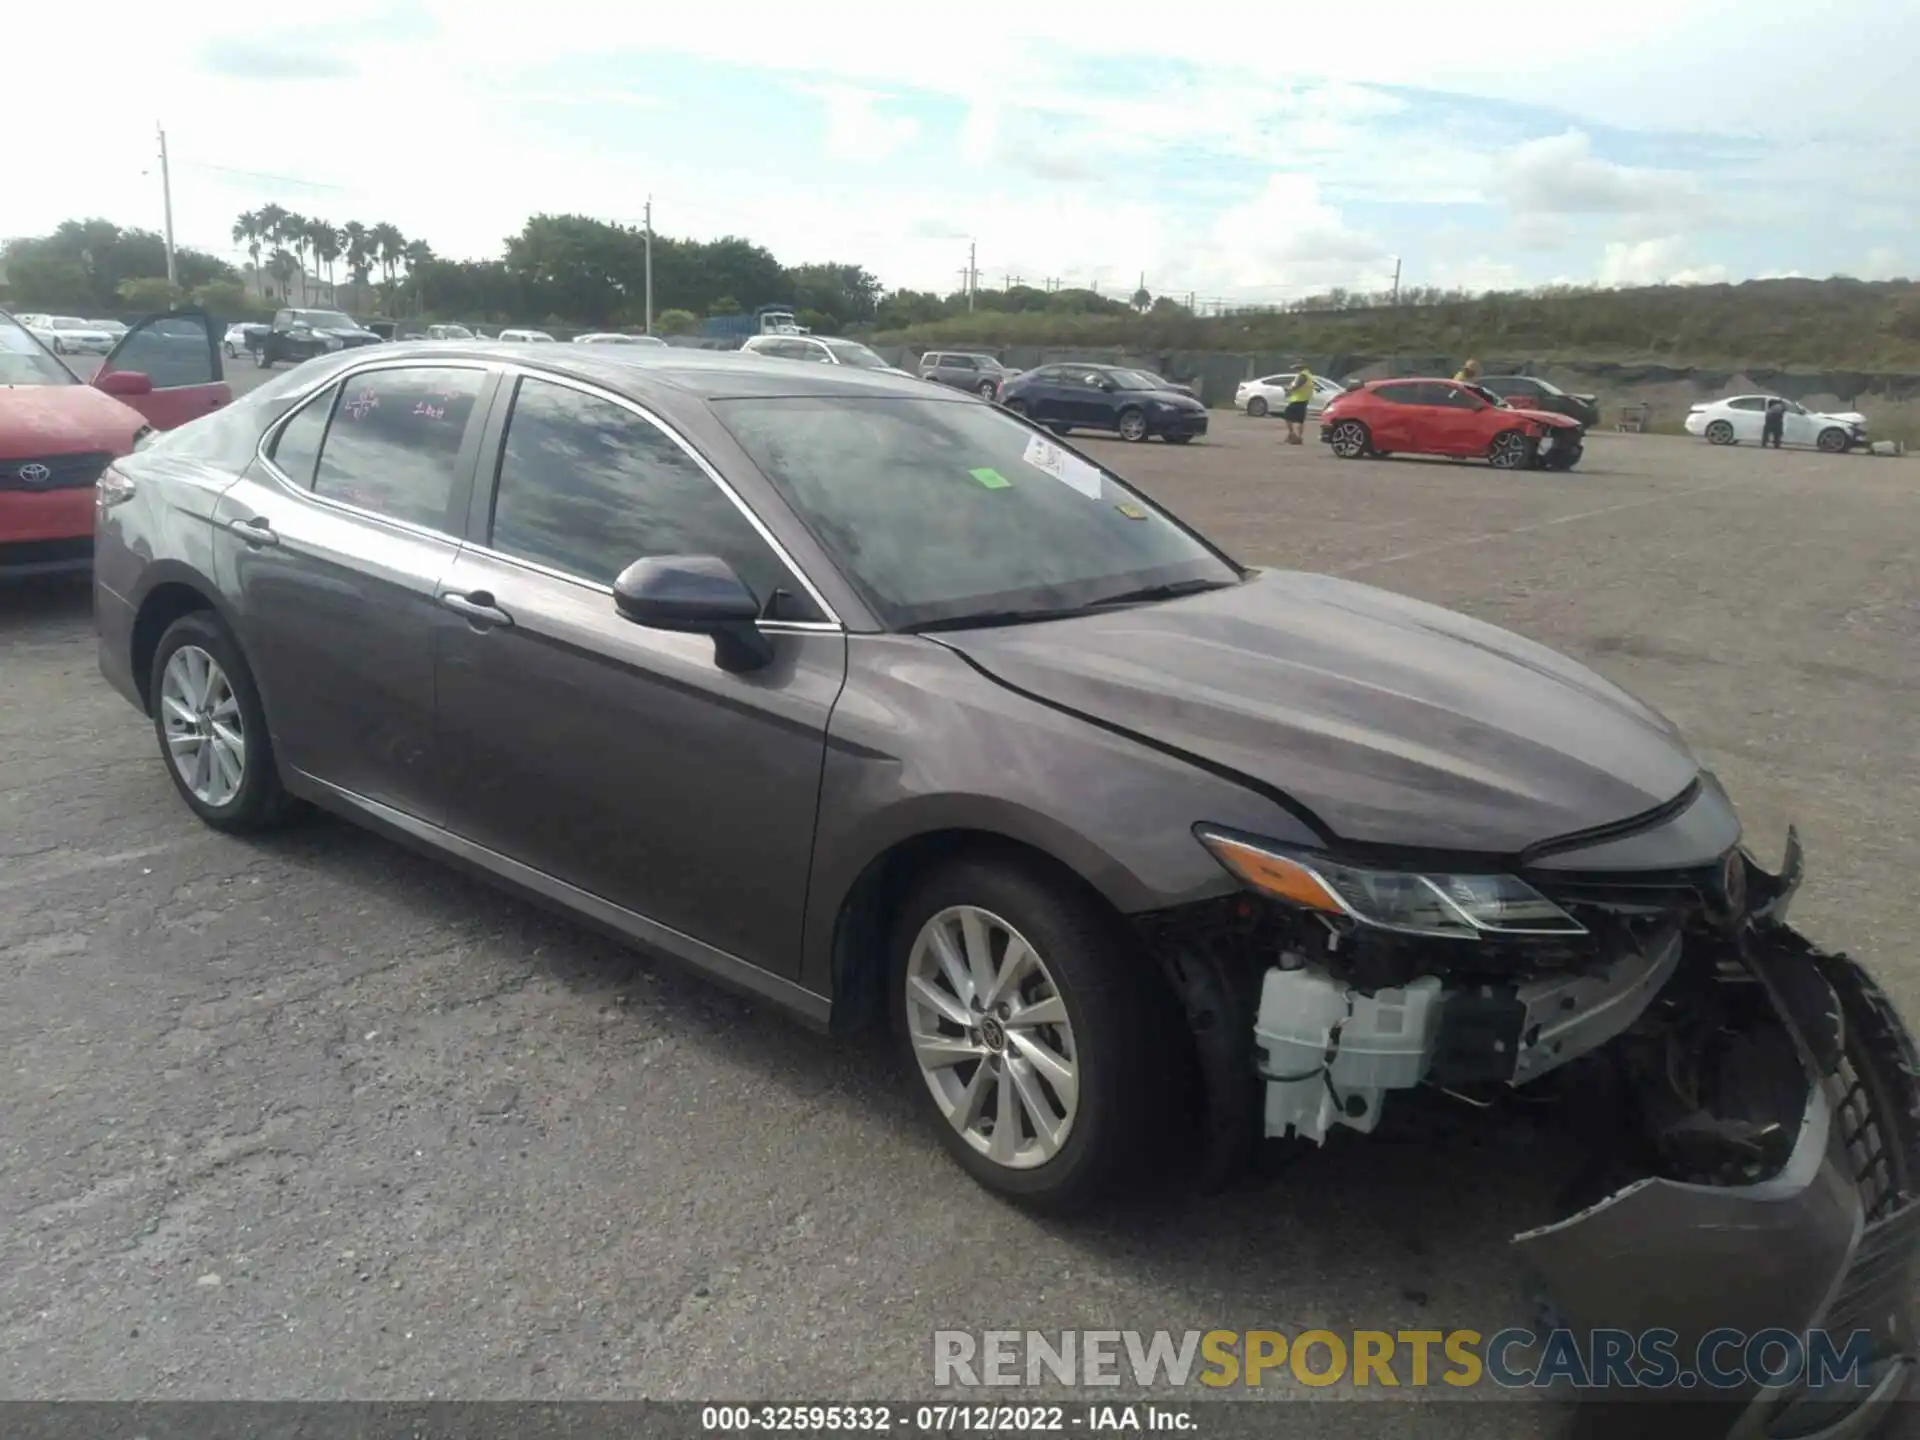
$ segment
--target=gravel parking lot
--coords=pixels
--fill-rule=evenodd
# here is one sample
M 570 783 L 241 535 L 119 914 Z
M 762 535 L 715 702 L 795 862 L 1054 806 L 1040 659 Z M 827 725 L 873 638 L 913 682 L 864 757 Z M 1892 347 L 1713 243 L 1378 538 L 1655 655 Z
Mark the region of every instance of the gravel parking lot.
M 1208 1200 L 1156 1197 L 1092 1225 L 1039 1224 L 990 1200 L 945 1160 L 878 1046 L 838 1046 L 350 827 L 322 819 L 262 843 L 206 832 L 175 798 L 144 722 L 97 678 L 85 588 L 0 590 L 0 1320 L 0 1396 L 876 1399 L 926 1394 L 936 1328 L 1480 1328 L 1527 1318 L 1504 1243 L 1552 1194 L 1553 1152 L 1464 1117 L 1438 1145 L 1414 1125 L 1360 1138 Z M 1787 821 L 1800 823 L 1811 870 L 1797 916 L 1818 941 L 1870 957 L 1907 1013 L 1920 1018 L 1920 817 L 1920 469 L 1906 461 L 1728 449 L 1655 437 L 1598 436 L 1574 474 L 1507 474 L 1450 462 L 1337 463 L 1319 446 L 1283 447 L 1279 423 L 1216 415 L 1213 436 L 1187 449 L 1092 440 L 1087 447 L 1250 561 L 1333 571 L 1468 611 L 1575 654 L 1671 713 L 1730 786 L 1763 859 L 1775 860 Z M 1384 1413 L 1344 1407 L 1336 1428 L 1381 1435 Z

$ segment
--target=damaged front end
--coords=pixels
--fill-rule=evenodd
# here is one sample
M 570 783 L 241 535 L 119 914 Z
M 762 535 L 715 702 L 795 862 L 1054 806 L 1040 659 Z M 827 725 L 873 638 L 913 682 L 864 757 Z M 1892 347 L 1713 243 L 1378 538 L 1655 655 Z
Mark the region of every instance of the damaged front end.
M 1732 1434 L 1757 1437 L 1865 1435 L 1904 1386 L 1918 1354 L 1912 1305 L 1920 1278 L 1920 1069 L 1911 1037 L 1869 976 L 1854 961 L 1813 948 L 1783 920 L 1802 870 L 1795 836 L 1777 875 L 1731 844 L 1711 861 L 1657 870 L 1583 866 L 1604 844 L 1502 877 L 1367 870 L 1211 831 L 1200 836 L 1248 893 L 1150 921 L 1150 938 L 1187 1010 L 1207 1096 L 1208 1174 L 1223 1180 L 1262 1135 L 1323 1141 L 1334 1127 L 1373 1131 L 1394 1090 L 1433 1087 L 1483 1106 L 1516 1094 L 1553 1099 L 1593 1158 L 1558 1220 L 1515 1237 L 1520 1256 L 1544 1284 L 1553 1324 L 1578 1331 L 1673 1332 L 1675 1353 L 1689 1357 L 1720 1332 L 1822 1334 L 1860 1364 L 1837 1386 L 1730 1387 L 1701 1393 L 1742 1404 Z

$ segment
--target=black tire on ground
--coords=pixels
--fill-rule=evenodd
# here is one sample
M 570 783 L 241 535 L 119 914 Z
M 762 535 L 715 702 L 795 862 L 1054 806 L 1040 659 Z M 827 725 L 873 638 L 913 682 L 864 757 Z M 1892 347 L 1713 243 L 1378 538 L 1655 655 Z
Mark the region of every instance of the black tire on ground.
M 1160 1136 L 1163 1107 L 1155 1096 L 1156 1050 L 1165 1042 L 1157 1007 L 1166 1003 L 1135 940 L 1096 897 L 1067 876 L 1052 877 L 1015 859 L 987 855 L 954 861 L 923 878 L 901 907 L 891 939 L 890 1010 L 907 1079 L 941 1142 L 961 1167 L 986 1188 L 1032 1209 L 1061 1214 L 1085 1210 L 1116 1194 Z M 978 907 L 1006 922 L 1032 945 L 1055 982 L 1072 1028 L 1078 1084 L 1072 1127 L 1057 1155 L 1025 1170 L 1002 1165 L 969 1144 L 936 1105 L 913 1049 L 907 1015 L 908 962 L 915 942 L 927 920 L 956 905 Z
M 1072 427 L 1064 423 L 1050 423 L 1047 427 L 1056 437 L 1065 437 L 1071 433 Z
M 1189 434 L 1176 434 L 1163 437 L 1166 443 L 1183 445 L 1191 442 L 1195 437 Z
M 1261 418 L 1268 414 L 1269 408 L 1267 400 L 1260 396 L 1256 396 L 1249 400 L 1246 413 L 1253 418 Z
M 1004 402 L 1004 407 L 1014 414 L 1025 416 L 1029 411 L 1025 401 L 1018 399 L 1014 399 Z
M 1844 453 L 1850 446 L 1851 438 L 1845 430 L 1838 427 L 1831 427 L 1820 432 L 1817 441 L 1818 448 L 1825 453 Z
M 1537 459 L 1537 446 L 1529 436 L 1518 430 L 1506 430 L 1495 436 L 1487 452 L 1488 463 L 1494 468 L 1508 470 L 1532 468 Z
M 163 634 L 155 650 L 149 676 L 148 694 L 155 733 L 165 768 L 187 806 L 205 823 L 216 829 L 236 833 L 263 830 L 282 824 L 303 809 L 301 803 L 287 794 L 282 785 L 261 700 L 245 656 L 222 621 L 211 611 L 194 611 L 175 621 Z M 170 755 L 161 687 L 168 662 L 177 651 L 190 644 L 212 656 L 226 676 L 242 719 L 245 753 L 241 782 L 231 801 L 215 808 L 192 793 Z
M 1736 442 L 1733 429 L 1729 421 L 1717 420 L 1710 423 L 1706 428 L 1704 434 L 1709 443 L 1716 445 L 1730 445 Z
M 254 352 L 256 365 L 263 369 L 270 369 L 273 362 L 264 346 Z
M 1116 427 L 1121 439 L 1130 443 L 1142 443 L 1150 437 L 1150 428 L 1144 411 L 1136 407 L 1130 406 L 1120 412 L 1116 420 Z
M 1571 471 L 1583 455 L 1583 447 L 1575 446 L 1562 451 L 1557 451 L 1550 454 L 1545 461 L 1545 468 L 1557 471 Z
M 985 398 L 992 399 L 998 389 L 994 381 L 988 380 L 980 382 L 977 388 L 977 393 Z

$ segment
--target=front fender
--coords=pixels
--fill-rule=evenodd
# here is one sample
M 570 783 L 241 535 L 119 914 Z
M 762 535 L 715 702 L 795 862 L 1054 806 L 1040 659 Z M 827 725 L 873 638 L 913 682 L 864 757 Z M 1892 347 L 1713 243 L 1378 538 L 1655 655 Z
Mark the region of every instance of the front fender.
M 832 991 L 834 937 L 842 912 L 858 880 L 876 860 L 907 840 L 941 831 L 976 831 L 1030 845 L 1072 869 L 1123 914 L 1144 913 L 1229 892 L 1236 885 L 1190 833 L 1203 820 L 1296 844 L 1315 844 L 1315 838 L 1271 800 L 1177 758 L 1009 691 L 942 646 L 911 636 L 849 636 L 848 677 L 829 726 L 805 927 L 802 983 L 824 994 Z

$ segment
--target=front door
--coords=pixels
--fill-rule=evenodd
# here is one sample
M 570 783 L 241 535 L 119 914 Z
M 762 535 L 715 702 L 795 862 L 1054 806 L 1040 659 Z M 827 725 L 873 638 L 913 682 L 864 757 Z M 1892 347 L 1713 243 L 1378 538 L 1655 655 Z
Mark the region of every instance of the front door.
M 435 640 L 439 744 L 448 764 L 448 827 L 468 840 L 774 974 L 795 978 L 828 720 L 846 675 L 846 639 L 739 506 L 677 440 L 630 403 L 554 379 L 522 376 L 511 405 L 491 505 L 480 495 L 473 536 L 441 586 L 444 609 Z M 763 602 L 784 591 L 762 628 L 775 638 L 775 657 L 764 669 L 732 674 L 716 665 L 712 638 L 642 628 L 616 613 L 610 587 L 616 575 L 640 557 L 673 554 L 716 555 L 728 561 Z
M 1821 422 L 1803 406 L 1790 402 L 1784 415 L 1783 440 L 1785 444 L 1813 446 L 1817 443 Z
M 1427 385 L 1429 405 L 1423 410 L 1422 421 L 1431 437 L 1431 449 L 1436 453 L 1460 456 L 1479 455 L 1486 451 L 1494 433 L 1508 426 L 1501 413 L 1459 385 L 1436 381 Z M 1518 424 L 1516 416 L 1511 423 Z
M 381 367 L 352 372 L 299 407 L 269 439 L 267 462 L 258 462 L 217 502 L 215 535 L 222 588 L 237 599 L 238 617 L 283 764 L 348 792 L 432 822 L 443 807 L 441 776 L 434 747 L 433 632 L 441 612 L 435 597 L 458 551 L 471 491 L 472 462 L 494 377 L 484 366 L 449 364 Z
M 105 357 L 90 383 L 138 411 L 155 429 L 171 430 L 231 403 L 233 393 L 224 379 L 218 324 L 204 311 L 193 309 L 145 317 L 127 331 Z

